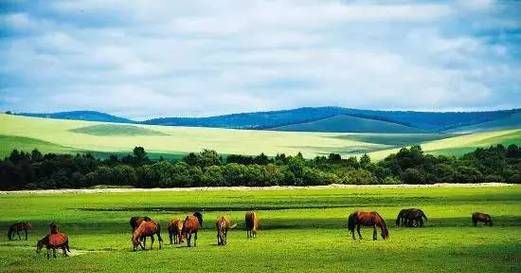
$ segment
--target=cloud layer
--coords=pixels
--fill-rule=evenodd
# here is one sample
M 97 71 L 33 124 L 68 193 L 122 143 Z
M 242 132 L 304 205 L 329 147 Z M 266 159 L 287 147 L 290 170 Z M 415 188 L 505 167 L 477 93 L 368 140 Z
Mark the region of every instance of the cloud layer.
M 285 1 L 110 1 L 81 0 L 77 1 L 14 1 L 3 1 L 0 7 L 0 109 L 29 112 L 41 112 L 86 109 L 98 110 L 133 118 L 143 118 L 159 116 L 196 116 L 238 112 L 325 105 L 380 109 L 443 110 L 477 110 L 521 107 L 521 1 L 402 1 L 393 5 L 376 2 L 291 0 Z

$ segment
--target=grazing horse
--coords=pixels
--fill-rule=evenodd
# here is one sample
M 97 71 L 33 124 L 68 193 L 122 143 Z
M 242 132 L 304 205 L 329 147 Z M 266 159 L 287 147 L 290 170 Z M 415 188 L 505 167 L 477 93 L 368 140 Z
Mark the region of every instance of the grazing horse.
M 36 252 L 39 253 L 44 246 L 47 248 L 47 257 L 49 260 L 50 256 L 50 250 L 52 249 L 53 253 L 53 257 L 56 258 L 56 249 L 61 249 L 63 250 L 63 254 L 64 256 L 68 256 L 67 252 L 71 253 L 70 252 L 69 246 L 68 237 L 65 233 L 55 232 L 57 233 L 51 233 L 47 235 L 43 238 L 41 240 L 37 241 L 37 247 Z
M 362 239 L 361 235 L 360 230 L 361 225 L 366 226 L 372 226 L 374 230 L 373 233 L 373 240 L 377 240 L 377 232 L 376 228 L 377 226 L 381 228 L 381 235 L 384 240 L 388 239 L 389 233 L 386 225 L 384 220 L 378 213 L 374 211 L 370 212 L 362 211 L 357 211 L 349 215 L 348 220 L 348 229 L 352 234 L 353 241 L 355 238 L 355 226 L 360 239 Z
M 22 230 L 25 234 L 25 240 L 29 239 L 28 238 L 28 230 L 30 230 L 32 229 L 32 225 L 29 223 L 24 222 L 20 222 L 14 224 L 9 227 L 7 235 L 9 240 L 14 240 L 15 234 L 15 232 L 18 236 L 18 239 L 21 240 L 20 230 L 21 232 Z
M 157 235 L 159 243 L 159 249 L 163 248 L 162 247 L 162 239 L 160 233 L 161 231 L 159 222 L 151 221 L 142 221 L 140 225 L 135 229 L 132 236 L 133 250 L 135 251 L 139 245 L 144 251 L 146 248 L 146 244 L 140 239 L 147 237 L 147 236 L 151 237 L 151 245 L 150 249 L 153 249 L 154 239 L 154 235 Z
M 227 243 L 227 232 L 231 229 L 235 228 L 236 224 L 231 225 L 231 220 L 226 216 L 221 216 L 219 217 L 218 217 L 216 222 L 217 236 L 217 244 L 220 245 L 226 245 Z
M 402 209 L 399 213 L 396 220 L 396 226 L 418 227 L 417 226 L 423 227 L 424 223 L 423 218 L 426 222 L 427 221 L 427 217 L 424 212 L 420 209 L 414 208 L 411 208 L 407 209 Z
M 197 239 L 197 233 L 201 226 L 200 222 L 197 217 L 192 215 L 193 216 L 187 216 L 184 221 L 183 223 L 182 232 L 182 236 L 186 238 L 187 240 L 187 246 L 191 248 L 191 243 L 192 235 L 194 235 L 194 241 L 193 245 L 195 248 Z
M 172 220 L 171 220 L 168 225 L 168 229 L 169 235 L 170 244 L 179 244 L 183 242 L 182 235 L 183 223 L 184 222 L 177 218 Z
M 247 211 L 245 215 L 245 223 L 247 234 L 247 238 L 255 238 L 256 236 L 257 230 L 259 226 L 259 219 L 254 211 Z
M 477 226 L 478 221 L 479 222 L 483 222 L 485 226 L 486 225 L 492 226 L 493 224 L 491 217 L 489 214 L 487 214 L 479 212 L 476 212 L 472 214 L 472 221 L 474 226 Z

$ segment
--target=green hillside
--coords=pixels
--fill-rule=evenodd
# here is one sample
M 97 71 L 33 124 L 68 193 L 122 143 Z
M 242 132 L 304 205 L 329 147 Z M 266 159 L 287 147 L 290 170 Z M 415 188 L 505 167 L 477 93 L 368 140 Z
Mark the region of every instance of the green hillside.
M 469 126 L 465 126 L 456 128 L 457 129 L 450 130 L 450 132 L 464 132 L 469 133 L 473 132 L 486 131 L 499 130 L 506 129 L 519 128 L 521 123 L 521 113 L 515 113 L 508 117 L 491 121 L 481 123 Z
M 111 153 L 126 154 L 135 146 L 143 146 L 150 154 L 158 157 L 175 158 L 190 152 L 197 152 L 203 149 L 213 149 L 222 154 L 235 154 L 256 155 L 262 153 L 273 156 L 278 153 L 295 154 L 300 152 L 307 158 L 339 152 L 343 157 L 369 153 L 373 159 L 382 159 L 390 153 L 397 152 L 396 148 L 413 144 L 421 144 L 425 151 L 432 153 L 457 154 L 480 147 L 501 143 L 506 144 L 515 143 L 521 145 L 521 129 L 474 133 L 463 135 L 428 134 L 352 133 L 320 133 L 242 130 L 211 128 L 177 127 L 146 125 L 138 125 L 38 118 L 0 114 L 0 157 L 6 156 L 13 149 L 29 151 L 36 147 L 44 152 L 74 152 L 89 151 L 103 157 Z
M 366 132 L 375 133 L 419 133 L 424 131 L 420 129 L 406 126 L 401 124 L 390 122 L 373 119 L 363 118 L 345 115 L 339 115 L 327 118 L 304 123 L 295 124 L 274 128 L 274 130 L 282 131 L 321 132 L 361 132 L 368 133 Z
M 99 136 L 151 136 L 156 135 L 163 136 L 168 134 L 157 131 L 136 126 L 130 125 L 126 125 L 102 124 L 95 125 L 87 126 L 74 129 L 71 130 L 72 132 L 85 134 Z

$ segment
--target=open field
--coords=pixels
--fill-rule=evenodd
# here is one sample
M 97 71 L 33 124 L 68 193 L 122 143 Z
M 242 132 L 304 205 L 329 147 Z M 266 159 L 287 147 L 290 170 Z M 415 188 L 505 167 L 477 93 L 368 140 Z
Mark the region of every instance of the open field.
M 35 147 L 47 152 L 71 152 L 92 151 L 102 155 L 109 153 L 128 153 L 135 146 L 143 146 L 151 155 L 177 156 L 190 152 L 197 152 L 203 149 L 213 149 L 222 154 L 245 154 L 256 155 L 262 153 L 272 156 L 278 153 L 295 154 L 301 151 L 305 157 L 335 153 L 347 156 L 368 153 L 375 159 L 382 159 L 398 147 L 421 143 L 425 151 L 436 153 L 457 154 L 480 147 L 501 143 L 508 144 L 512 143 L 521 144 L 521 129 L 496 131 L 457 136 L 437 134 L 378 134 L 286 132 L 245 130 L 137 125 L 50 119 L 16 116 L 0 114 L 0 141 L 2 145 L 0 156 L 4 157 L 14 148 L 28 150 Z
M 9 223 L 23 220 L 32 222 L 35 228 L 28 241 L 7 241 L 5 235 L 0 238 L 0 272 L 246 272 L 411 272 L 475 272 L 478 266 L 480 272 L 519 272 L 521 268 L 521 186 L 489 187 L 484 187 L 354 188 L 316 188 L 251 190 L 159 191 L 92 193 L 21 193 L 0 195 L 0 205 L 3 209 L 0 219 L 0 227 L 5 230 Z M 181 217 L 196 209 L 205 209 L 205 223 L 196 248 L 165 245 L 163 250 L 131 252 L 129 216 L 145 214 L 164 222 L 175 216 Z M 346 215 L 356 209 L 371 209 L 380 211 L 390 227 L 390 241 L 370 241 L 371 229 L 363 229 L 364 241 L 351 241 L 345 228 Z M 64 232 L 69 234 L 74 256 L 48 261 L 43 254 L 37 255 L 34 251 L 35 240 L 44 235 L 49 221 L 56 221 Z M 393 220 L 399 210 L 406 207 L 418 207 L 424 209 L 429 218 L 426 227 L 420 229 L 394 228 Z M 215 245 L 214 219 L 220 214 L 228 214 L 239 223 L 238 228 L 229 233 L 229 245 L 220 248 Z M 247 240 L 243 227 L 244 210 L 256 209 L 261 217 L 261 229 L 256 240 Z M 494 216 L 495 227 L 471 227 L 470 214 L 474 211 L 485 211 Z M 163 239 L 169 237 L 163 230 Z

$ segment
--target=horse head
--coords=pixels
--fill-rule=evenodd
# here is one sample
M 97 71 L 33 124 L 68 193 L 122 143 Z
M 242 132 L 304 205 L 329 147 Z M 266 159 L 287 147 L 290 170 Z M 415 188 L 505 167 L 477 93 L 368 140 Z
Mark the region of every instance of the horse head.
M 44 244 L 45 237 L 44 239 L 38 240 L 36 246 L 36 252 L 39 253 L 43 247 L 45 243 Z

